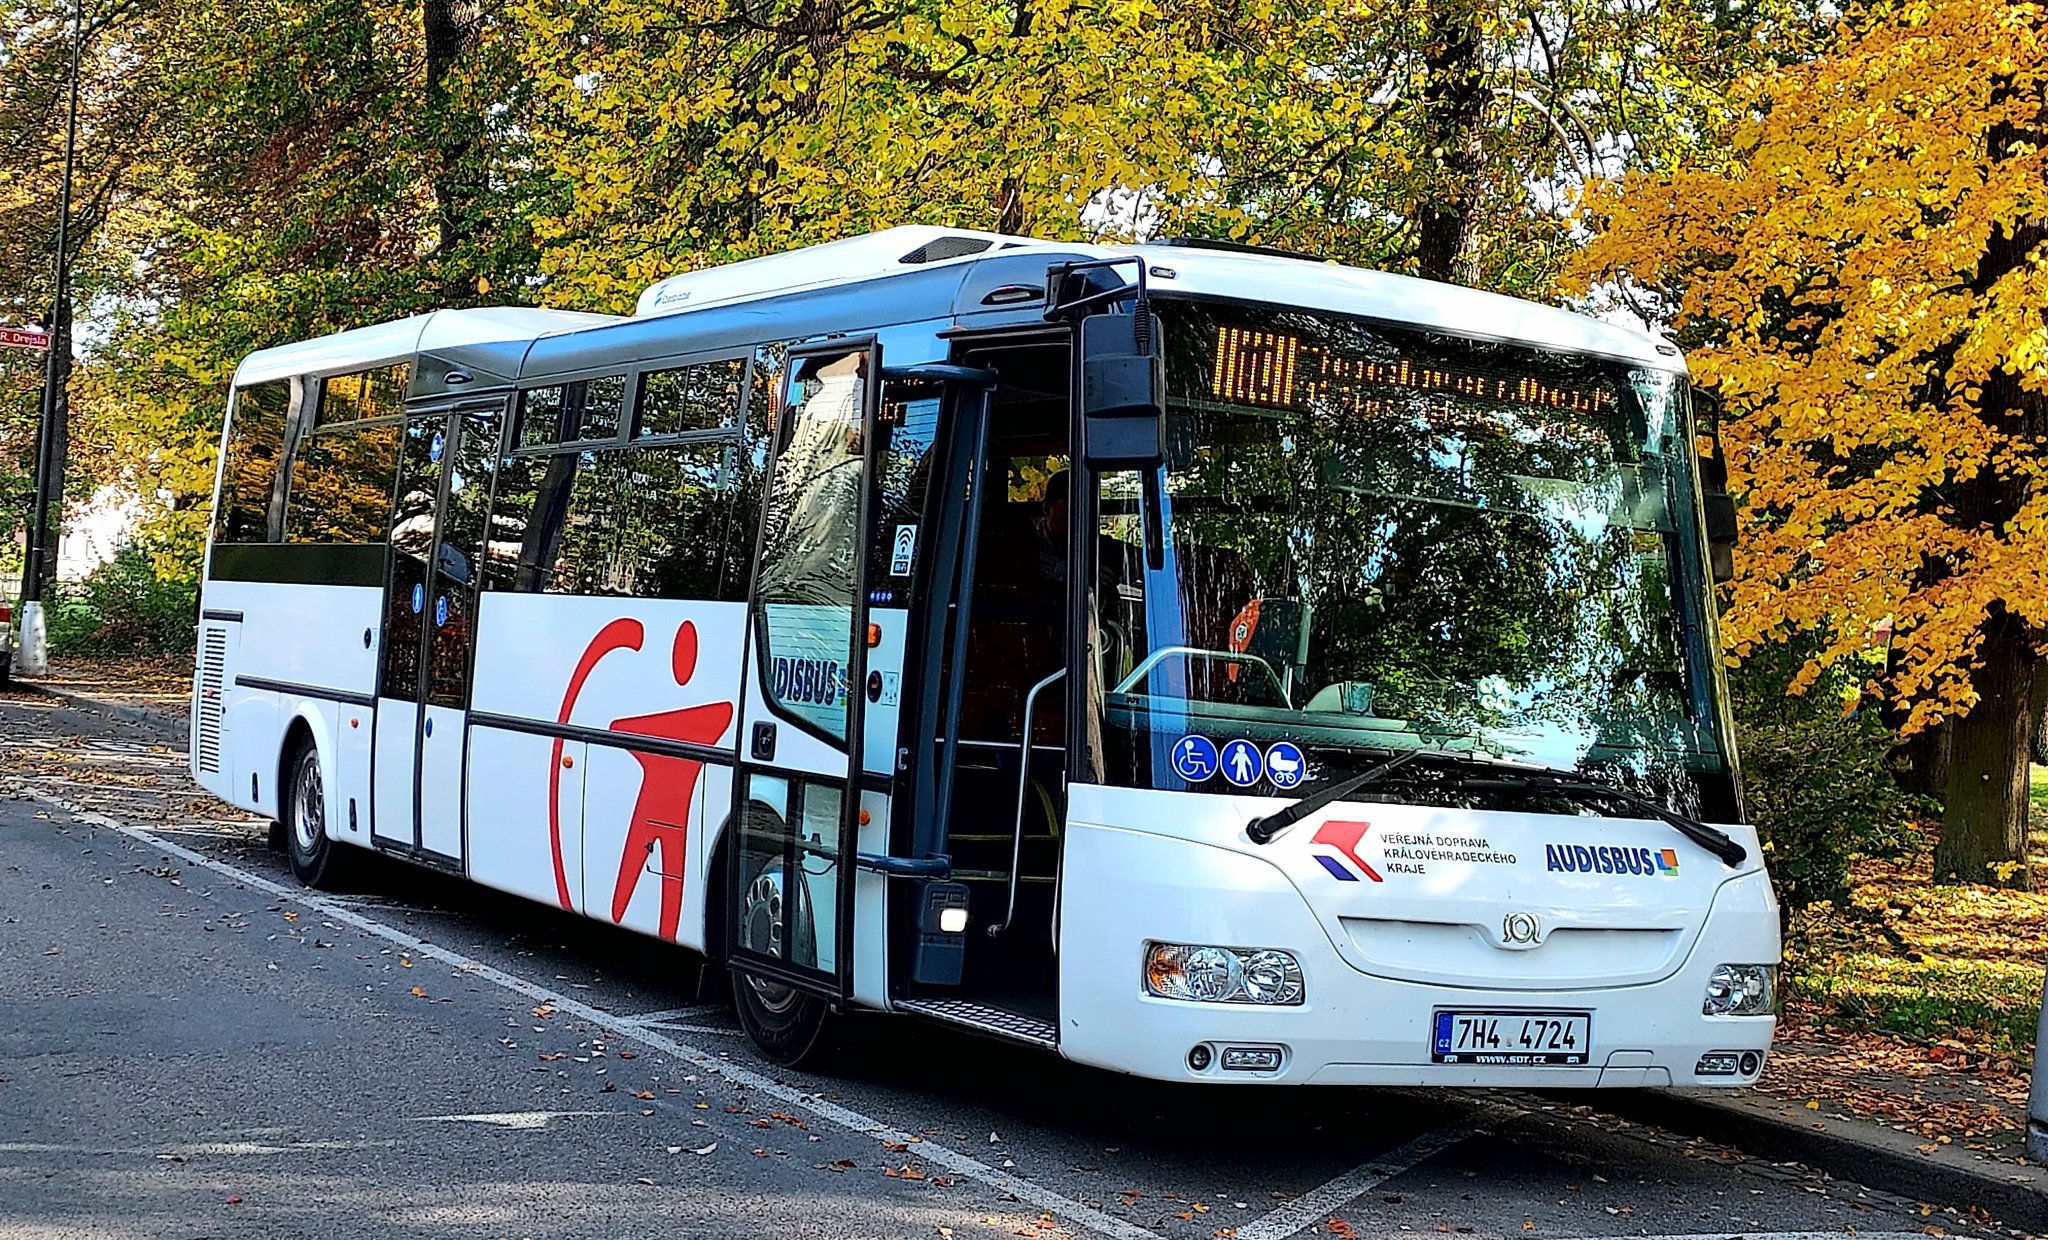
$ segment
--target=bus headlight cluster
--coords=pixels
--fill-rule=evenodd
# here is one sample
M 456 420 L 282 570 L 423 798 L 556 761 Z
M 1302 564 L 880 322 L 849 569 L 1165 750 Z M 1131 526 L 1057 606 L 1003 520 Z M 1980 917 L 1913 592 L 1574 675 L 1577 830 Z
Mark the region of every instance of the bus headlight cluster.
M 1703 1014 L 1711 1016 L 1746 1016 L 1767 1014 L 1773 1010 L 1775 965 L 1721 964 L 1714 969 L 1707 982 L 1702 1009 Z
M 1149 994 L 1163 998 L 1194 1001 L 1267 1005 L 1300 1005 L 1306 999 L 1301 965 L 1292 954 L 1281 950 L 1153 943 L 1148 947 L 1145 966 L 1145 985 Z

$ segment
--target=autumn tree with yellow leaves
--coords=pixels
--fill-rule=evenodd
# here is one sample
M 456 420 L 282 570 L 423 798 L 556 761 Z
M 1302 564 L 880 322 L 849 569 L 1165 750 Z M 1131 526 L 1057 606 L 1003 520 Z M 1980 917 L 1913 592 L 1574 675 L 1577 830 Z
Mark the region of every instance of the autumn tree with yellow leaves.
M 2039 4 L 1976 0 L 1889 0 L 1850 8 L 1820 56 L 1749 78 L 1730 98 L 1723 156 L 1699 167 L 1623 178 L 1595 199 L 1599 235 L 1580 257 L 1581 279 L 1650 285 L 1672 296 L 1697 383 L 1717 389 L 1729 415 L 1723 431 L 1732 487 L 1743 503 L 1742 553 L 1721 630 L 1734 660 L 1798 634 L 1819 646 L 1793 687 L 1804 690 L 1832 665 L 1885 652 L 1879 687 L 1899 705 L 1908 733 L 1946 722 L 1950 754 L 1937 875 L 2024 886 L 2029 742 L 2048 682 L 2048 290 L 2048 12 Z

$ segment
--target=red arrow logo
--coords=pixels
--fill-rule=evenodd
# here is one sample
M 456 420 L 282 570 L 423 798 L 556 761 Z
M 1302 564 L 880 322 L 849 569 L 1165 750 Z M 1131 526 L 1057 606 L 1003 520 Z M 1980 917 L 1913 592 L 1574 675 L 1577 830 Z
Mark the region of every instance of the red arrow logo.
M 1324 823 L 1312 839 L 1312 843 L 1327 845 L 1337 850 L 1373 882 L 1384 882 L 1383 878 L 1358 855 L 1357 848 L 1364 835 L 1370 828 L 1370 823 L 1332 820 Z

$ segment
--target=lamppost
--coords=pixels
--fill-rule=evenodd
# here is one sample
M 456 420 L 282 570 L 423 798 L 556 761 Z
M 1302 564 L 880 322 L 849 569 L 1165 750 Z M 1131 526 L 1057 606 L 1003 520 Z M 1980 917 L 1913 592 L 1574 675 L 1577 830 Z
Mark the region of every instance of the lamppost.
M 65 470 L 64 425 L 68 417 L 67 383 L 71 367 L 71 331 L 69 227 L 74 176 L 83 28 L 83 0 L 73 0 L 67 122 L 55 250 L 53 307 L 37 438 L 35 496 L 24 568 L 22 631 L 16 666 L 27 675 L 41 675 L 48 671 L 47 631 L 43 603 L 46 558 L 61 527 L 62 476 Z

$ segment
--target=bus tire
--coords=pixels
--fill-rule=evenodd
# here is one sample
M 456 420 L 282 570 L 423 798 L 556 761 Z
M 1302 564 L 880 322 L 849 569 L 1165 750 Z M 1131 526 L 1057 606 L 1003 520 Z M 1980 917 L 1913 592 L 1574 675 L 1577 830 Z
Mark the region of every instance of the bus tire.
M 815 1068 L 829 1061 L 836 1048 L 837 1020 L 826 1000 L 774 981 L 750 976 L 741 967 L 728 967 L 739 1024 L 764 1056 L 784 1068 Z M 737 930 L 742 940 L 779 933 L 780 926 L 794 923 L 800 927 L 796 954 L 816 956 L 809 930 L 809 908 L 800 895 L 788 900 L 780 859 L 766 862 L 751 878 L 746 892 L 739 897 L 748 903 L 764 902 L 760 909 L 743 906 Z M 767 954 L 775 954 L 773 940 L 746 944 Z M 780 909 L 771 911 L 766 902 L 780 903 Z
M 324 785 L 318 752 L 310 736 L 301 733 L 296 739 L 287 755 L 281 810 L 285 849 L 293 874 L 304 886 L 327 890 L 343 883 L 349 866 L 339 847 L 326 835 Z

